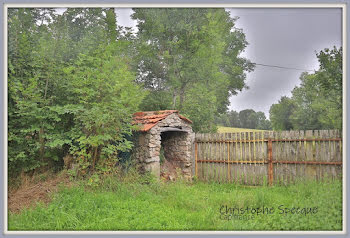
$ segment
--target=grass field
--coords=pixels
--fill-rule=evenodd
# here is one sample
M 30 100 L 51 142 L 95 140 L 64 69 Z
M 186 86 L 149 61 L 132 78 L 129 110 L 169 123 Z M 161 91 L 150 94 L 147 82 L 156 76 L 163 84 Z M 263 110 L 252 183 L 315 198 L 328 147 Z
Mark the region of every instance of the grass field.
M 245 132 L 264 132 L 264 130 L 251 129 L 239 128 L 230 127 L 218 126 L 218 131 L 216 132 L 221 133 L 228 133 Z
M 230 230 L 234 231 L 251 230 L 342 230 L 342 187 L 340 181 L 318 183 L 310 182 L 287 186 L 261 187 L 248 187 L 226 184 L 194 182 L 190 184 L 183 182 L 167 183 L 152 181 L 146 184 L 144 179 L 132 177 L 131 179 L 122 181 L 109 177 L 96 187 L 90 187 L 83 184 L 69 188 L 62 188 L 60 192 L 54 194 L 52 202 L 47 205 L 39 204 L 35 208 L 23 210 L 20 214 L 9 214 L 9 230 Z M 240 208 L 247 209 L 245 213 L 237 213 Z

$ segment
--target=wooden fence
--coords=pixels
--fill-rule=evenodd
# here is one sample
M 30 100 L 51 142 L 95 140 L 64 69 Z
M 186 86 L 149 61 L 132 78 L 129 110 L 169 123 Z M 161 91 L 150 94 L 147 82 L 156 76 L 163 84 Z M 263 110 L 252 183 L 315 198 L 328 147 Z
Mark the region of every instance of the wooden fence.
M 292 183 L 300 179 L 311 179 L 320 180 L 324 178 L 332 178 L 341 177 L 342 173 L 342 141 L 341 136 L 338 130 L 320 130 L 318 131 L 298 131 L 264 132 L 226 133 L 214 134 L 196 134 L 194 150 L 195 166 L 195 173 L 198 179 L 206 181 L 233 182 L 241 184 L 254 185 L 281 183 L 285 184 Z

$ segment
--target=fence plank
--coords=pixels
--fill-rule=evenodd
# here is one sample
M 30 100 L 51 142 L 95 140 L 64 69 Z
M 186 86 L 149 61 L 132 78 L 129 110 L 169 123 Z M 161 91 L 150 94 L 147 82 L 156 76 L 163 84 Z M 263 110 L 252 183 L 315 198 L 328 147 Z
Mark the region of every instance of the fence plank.
M 244 133 L 240 133 L 240 139 L 241 155 L 241 160 L 244 161 L 246 160 L 245 153 L 244 148 L 245 150 L 244 143 L 241 141 L 243 141 L 245 137 L 244 138 Z M 242 162 L 241 165 L 241 183 L 244 184 L 245 184 L 245 173 L 246 175 L 245 166 Z
M 195 156 L 197 160 L 195 164 L 195 171 L 199 180 L 235 183 L 254 185 L 261 185 L 264 181 L 268 181 L 269 174 L 273 175 L 273 183 L 277 183 L 290 184 L 301 178 L 307 179 L 320 180 L 324 178 L 328 175 L 333 179 L 342 175 L 342 144 L 340 132 L 335 130 L 330 130 L 312 131 L 307 131 L 259 132 L 208 134 L 195 134 Z M 272 173 L 269 172 L 269 164 L 268 139 L 271 138 L 272 150 Z
M 263 185 L 264 180 L 267 173 L 266 166 L 265 164 L 258 165 L 261 165 L 257 168 L 259 168 L 259 185 Z M 265 161 L 264 152 L 264 146 L 265 142 L 261 142 L 263 141 L 257 143 L 258 145 L 258 160 L 256 161 Z M 262 132 L 258 132 L 257 134 L 258 136 L 258 140 L 263 140 L 263 134 Z
M 286 136 L 285 138 L 287 141 L 285 143 L 287 146 L 287 150 L 285 154 L 285 159 L 287 160 L 291 160 L 290 158 L 292 155 L 291 142 L 289 140 L 292 139 L 292 131 L 288 131 L 285 136 Z M 292 172 L 291 167 L 294 165 L 292 164 L 286 164 L 286 170 L 287 184 L 290 184 L 292 180 Z M 282 146 L 283 148 L 283 143 Z
M 256 159 L 256 152 L 255 154 L 256 148 L 255 143 L 256 137 L 255 139 L 255 134 L 256 133 L 252 132 L 250 133 L 250 137 L 253 142 L 251 142 L 251 149 L 252 161 L 253 161 L 252 165 L 253 169 L 252 184 L 255 185 L 256 185 L 257 181 L 257 176 Z
M 286 161 L 286 153 L 288 149 L 288 143 L 285 141 L 284 140 L 286 140 L 289 132 L 287 131 L 282 131 L 277 134 L 279 134 L 279 138 L 283 140 L 277 144 L 279 145 L 279 152 L 280 153 L 279 160 L 282 161 Z M 288 183 L 288 165 L 286 164 L 282 164 L 280 163 L 281 183 L 285 185 L 286 184 Z
M 205 137 L 204 139 L 205 134 L 202 134 L 201 137 L 201 141 L 202 139 L 203 143 L 201 143 L 201 159 L 204 160 L 205 160 Z M 201 162 L 201 176 L 204 181 L 205 181 L 204 172 L 204 167 L 205 162 Z
M 198 168 L 197 170 L 198 174 L 198 179 L 203 179 L 202 174 L 202 162 L 197 162 Z M 198 143 L 198 152 L 197 150 L 198 159 L 201 160 L 203 159 L 202 154 L 202 143 Z M 201 138 L 201 134 L 199 133 L 195 135 L 197 136 L 196 137 L 197 141 L 199 141 L 203 138 Z
M 308 141 L 306 141 L 305 146 L 306 146 L 305 150 L 306 154 L 306 156 L 305 160 L 308 161 L 312 161 L 312 142 Z M 309 165 L 305 165 L 306 167 L 306 178 L 308 179 L 312 179 L 313 175 L 313 171 L 311 166 Z M 313 136 L 313 132 L 309 130 L 305 131 L 305 136 L 307 139 L 311 139 Z
M 330 160 L 331 162 L 335 162 L 336 160 L 335 153 L 336 155 L 336 148 L 335 141 L 332 141 L 328 142 L 332 145 L 330 145 L 331 151 Z M 338 178 L 337 177 L 337 167 L 333 166 L 332 169 L 332 170 L 334 174 L 334 179 Z M 337 137 L 336 136 L 336 131 L 334 130 L 333 129 L 331 133 L 330 131 L 329 138 Z
M 335 156 L 334 158 L 335 152 L 335 141 L 329 141 L 330 157 L 329 161 L 335 161 Z M 335 138 L 336 134 L 336 131 L 334 130 L 330 130 L 329 133 L 329 138 Z M 334 180 L 336 177 L 336 167 L 334 166 L 329 167 L 331 168 L 332 172 L 332 177 L 334 174 Z
M 311 145 L 312 147 L 312 161 L 316 161 L 316 141 L 312 141 Z M 317 166 L 315 165 L 312 167 L 314 171 L 314 175 L 313 179 L 316 180 L 317 180 L 318 176 Z M 313 133 L 313 138 L 318 138 L 318 130 L 314 130 Z
M 243 168 L 244 173 L 243 171 L 244 179 L 244 184 L 247 185 L 248 183 L 247 173 L 248 171 L 247 166 L 248 168 L 247 163 L 244 163 L 243 166 L 244 170 Z M 242 141 L 243 151 L 244 156 L 244 161 L 248 161 L 247 147 L 247 143 L 243 143 Z M 241 134 L 242 136 L 241 138 L 242 140 L 243 141 L 247 140 L 246 133 L 244 132 Z
M 231 170 L 232 179 L 232 183 L 236 183 L 237 182 L 236 180 L 237 166 L 236 164 L 232 164 L 231 167 L 230 172 Z M 231 160 L 235 161 L 236 159 L 236 144 L 238 143 L 231 143 L 231 152 L 230 150 L 231 154 Z M 231 138 L 234 142 L 236 139 L 236 135 L 235 133 L 231 133 Z
M 201 158 L 200 156 L 201 150 L 201 143 L 197 143 L 200 140 L 200 133 L 196 133 L 198 134 L 195 134 L 195 144 L 196 142 L 197 144 L 197 160 L 199 160 L 200 162 Z M 200 170 L 201 172 L 200 167 L 201 167 L 200 164 L 202 163 L 197 161 L 197 177 L 199 179 L 201 179 L 200 174 Z
M 224 139 L 224 133 L 220 133 L 219 135 L 220 143 L 220 158 L 219 156 L 220 161 L 225 161 L 225 156 L 224 158 L 225 150 L 225 143 L 221 141 L 225 140 Z M 225 166 L 225 163 L 218 163 L 219 173 L 219 178 L 218 182 L 221 183 L 222 183 L 223 180 L 225 175 L 223 172 L 223 166 Z
M 296 161 L 298 161 L 299 157 L 299 144 L 296 140 L 293 144 L 294 152 L 293 160 Z M 293 179 L 293 183 L 295 183 L 299 173 L 298 174 L 299 169 L 299 165 L 295 164 L 294 167 Z M 294 138 L 292 139 L 296 139 L 300 138 L 300 134 L 299 131 L 294 131 Z
M 331 150 L 332 143 L 333 142 L 329 141 L 325 143 L 327 159 L 327 161 L 332 161 L 332 148 Z M 334 179 L 336 175 L 335 174 L 335 170 L 334 172 L 335 167 L 333 166 L 328 166 L 327 165 L 328 169 L 332 175 L 332 179 Z M 325 137 L 329 139 L 330 137 L 331 139 L 331 131 L 327 131 L 326 133 L 325 131 Z
M 335 147 L 336 152 L 335 153 L 335 157 L 334 161 L 343 161 L 342 145 L 342 141 L 337 141 Z M 337 166 L 339 167 L 336 167 L 335 171 L 338 176 L 337 177 L 343 174 L 343 167 L 341 166 Z M 340 138 L 341 136 L 341 132 L 338 130 L 335 131 L 336 138 Z
M 241 148 L 239 143 L 237 142 L 235 143 L 236 151 L 236 157 L 234 157 L 238 160 L 236 161 L 240 161 L 241 159 Z M 236 169 L 236 182 L 240 184 L 241 169 L 241 165 L 239 164 L 237 164 Z M 235 133 L 236 139 L 237 141 L 240 140 L 240 135 L 239 133 Z
M 224 151 L 222 150 L 224 149 L 222 141 L 223 139 L 223 135 L 221 132 L 219 135 L 218 133 L 219 139 L 219 152 L 220 150 L 219 154 L 219 158 L 217 158 L 221 161 L 224 160 L 223 155 Z M 221 182 L 224 175 L 223 176 L 222 170 L 222 166 L 223 164 L 221 163 L 216 164 L 218 165 L 218 171 L 219 171 L 218 176 L 218 180 L 219 184 Z
M 213 178 L 213 163 L 209 163 L 207 166 L 208 172 L 208 179 L 211 181 Z M 208 143 L 207 144 L 207 156 L 209 160 L 212 160 L 213 159 L 212 152 L 211 150 L 213 145 L 212 144 L 211 142 L 210 142 Z M 212 139 L 212 134 L 208 134 L 207 137 L 209 141 L 213 140 Z
M 329 159 L 327 155 L 327 147 L 325 142 L 323 141 L 321 142 L 320 143 L 319 149 L 320 151 L 320 156 L 319 160 L 322 161 L 329 161 Z M 324 166 L 323 170 L 326 175 L 326 177 L 331 177 L 332 175 L 331 171 L 329 166 Z M 320 138 L 324 139 L 325 137 L 326 139 L 325 131 L 323 130 L 322 129 L 319 133 Z
M 323 142 L 321 141 L 315 141 L 315 160 L 318 161 L 324 161 L 321 152 L 321 147 Z M 317 170 L 316 176 L 316 180 L 320 181 L 322 177 L 323 171 L 326 166 L 322 165 L 317 165 L 316 171 Z M 322 138 L 321 133 L 322 135 L 321 131 L 315 131 L 315 138 L 321 139 Z
M 325 146 L 325 155 L 327 159 L 327 161 L 331 161 L 330 144 L 332 142 L 328 141 L 326 141 L 324 142 Z M 334 166 L 328 166 L 328 170 L 332 176 L 332 180 L 333 179 L 335 178 L 335 174 L 333 168 L 334 170 Z M 328 139 L 330 138 L 330 134 L 329 134 L 330 132 L 326 130 L 324 130 L 324 138 Z
M 285 131 L 283 134 L 283 139 L 285 139 L 285 141 L 281 143 L 280 142 L 281 149 L 284 153 L 283 154 L 283 161 L 285 161 L 289 160 L 288 156 L 290 155 L 290 142 L 286 140 L 292 139 L 291 138 L 290 133 L 290 131 Z M 284 184 L 289 184 L 290 182 L 290 175 L 291 177 L 290 169 L 290 165 L 288 164 L 284 164 L 284 170 L 283 174 L 285 175 Z M 283 149 L 284 146 L 287 149 Z
M 217 154 L 217 160 L 221 160 L 221 151 L 220 134 L 217 133 L 216 136 L 217 142 L 216 144 L 218 153 Z M 215 164 L 217 165 L 216 168 L 216 173 L 217 177 L 216 178 L 216 182 L 219 182 L 220 178 L 221 175 L 220 170 L 219 164 Z
M 282 173 L 283 171 L 280 164 L 279 163 L 275 163 L 273 167 L 273 179 L 274 183 L 280 183 L 282 179 L 283 173 Z M 272 156 L 274 161 L 278 162 L 280 159 L 280 147 L 279 149 L 280 141 L 279 143 L 278 141 L 273 143 L 272 152 Z M 280 139 L 280 132 L 273 132 L 271 136 L 272 136 L 272 139 Z
M 230 142 L 227 142 L 227 162 L 228 160 L 227 169 L 227 182 L 230 183 L 231 181 L 231 176 L 230 159 L 231 161 L 230 156 L 231 156 L 230 153 L 230 146 L 231 146 Z M 226 133 L 226 140 L 229 141 L 231 140 L 231 135 L 230 133 Z
M 215 134 L 211 134 L 211 140 L 213 141 L 212 144 L 212 150 L 213 152 L 212 156 L 212 160 L 216 161 L 217 159 L 218 161 L 217 156 L 218 151 L 217 146 L 217 141 L 216 143 L 217 139 L 217 134 L 213 133 Z M 216 180 L 218 176 L 217 175 L 217 164 L 215 163 L 213 163 L 212 170 L 213 181 L 217 181 Z
M 199 149 L 200 155 L 199 157 L 202 161 L 204 158 L 204 152 L 203 147 L 204 143 L 200 143 L 199 146 L 200 146 Z M 204 175 L 203 170 L 203 162 L 200 162 L 199 165 L 200 165 L 199 168 L 199 174 L 201 175 L 199 175 L 202 180 L 204 180 L 203 173 Z M 203 142 L 203 136 L 204 136 L 203 134 L 199 134 L 200 141 L 201 139 Z
M 222 160 L 223 160 L 226 162 L 221 164 L 221 171 L 222 175 L 220 183 L 221 182 L 226 182 L 227 170 L 227 142 L 223 142 L 222 145 L 222 152 L 221 156 Z M 226 133 L 222 133 L 221 136 L 222 134 L 222 140 L 225 141 L 226 141 Z
M 301 140 L 299 144 L 300 146 L 299 160 L 303 162 L 304 161 L 306 161 L 305 154 L 306 156 L 306 151 L 305 153 L 306 148 L 305 147 L 306 145 L 305 140 L 303 143 Z M 305 178 L 306 174 L 306 166 L 305 164 L 301 164 L 300 167 L 300 172 L 301 172 L 298 179 Z M 300 138 L 305 138 L 305 133 L 302 129 L 299 133 L 300 134 Z
M 209 134 L 204 134 L 205 138 L 204 137 L 205 142 L 204 153 L 205 160 L 209 160 L 208 155 L 208 149 L 209 141 L 208 143 L 209 138 Z M 205 162 L 204 165 L 204 175 L 205 181 L 209 181 L 208 178 L 208 162 Z

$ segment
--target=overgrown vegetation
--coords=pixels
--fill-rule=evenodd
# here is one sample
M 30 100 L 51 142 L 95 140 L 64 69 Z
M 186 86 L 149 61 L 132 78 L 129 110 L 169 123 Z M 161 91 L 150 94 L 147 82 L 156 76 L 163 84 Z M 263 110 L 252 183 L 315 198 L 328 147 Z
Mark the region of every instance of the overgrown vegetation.
M 70 156 L 78 166 L 79 174 L 84 176 L 90 172 L 108 173 L 118 161 L 121 154 L 129 152 L 132 146 L 130 137 L 132 130 L 131 121 L 132 113 L 141 110 L 176 109 L 193 121 L 194 131 L 215 131 L 214 115 L 227 109 L 229 97 L 245 87 L 245 73 L 253 69 L 253 65 L 246 59 L 238 57 L 247 45 L 245 37 L 241 30 L 235 28 L 235 20 L 223 9 L 134 9 L 133 18 L 138 21 L 138 33 L 134 34 L 130 29 L 117 26 L 115 8 L 67 8 L 61 15 L 54 9 L 32 8 L 9 8 L 8 15 L 9 44 L 8 49 L 9 62 L 8 69 L 8 145 L 9 175 L 15 177 L 23 171 L 31 173 L 36 170 L 46 171 L 49 167 L 59 171 L 63 166 L 63 157 Z
M 130 49 L 131 42 L 117 30 L 116 17 L 113 9 L 68 8 L 62 15 L 56 13 L 54 9 L 24 8 L 9 8 L 9 33 L 8 118 L 8 145 L 9 175 L 15 178 L 21 171 L 30 172 L 40 169 L 44 171 L 50 168 L 60 169 L 63 165 L 63 156 L 72 156 L 82 175 L 98 170 L 101 174 L 107 172 L 116 164 L 118 153 L 131 149 L 131 143 L 125 138 L 132 133 L 131 119 L 145 95 L 144 90 L 135 82 L 136 74 L 131 68 L 132 55 Z
M 133 19 L 137 21 L 138 32 L 117 25 L 114 8 L 68 8 L 60 15 L 55 9 L 43 8 L 9 8 L 8 15 L 8 161 L 9 175 L 15 177 L 23 171 L 31 173 L 35 170 L 45 171 L 49 168 L 61 170 L 64 156 L 72 156 L 82 175 L 95 172 L 108 173 L 118 161 L 121 154 L 127 155 L 131 148 L 132 113 L 141 110 L 177 109 L 193 121 L 194 132 L 216 132 L 218 125 L 256 129 L 271 129 L 271 125 L 263 113 L 248 109 L 240 112 L 228 111 L 229 97 L 246 88 L 246 73 L 254 70 L 254 64 L 240 56 L 248 44 L 242 30 L 235 27 L 236 18 L 232 18 L 225 9 L 197 8 L 168 8 L 134 9 Z M 320 70 L 313 74 L 302 74 L 302 84 L 294 89 L 292 98 L 283 97 L 278 104 L 272 105 L 270 112 L 272 127 L 277 130 L 302 129 L 340 129 L 342 120 L 342 48 L 326 49 L 317 54 L 320 64 Z
M 9 230 L 231 230 L 235 231 L 246 230 L 342 230 L 342 184 L 340 180 L 321 182 L 302 182 L 287 186 L 277 186 L 248 187 L 231 184 L 208 183 L 196 182 L 189 184 L 181 180 L 170 183 L 158 182 L 151 176 L 141 176 L 137 173 L 130 171 L 126 176 L 107 176 L 100 180 L 90 183 L 84 180 L 81 185 L 68 188 L 62 188 L 60 192 L 53 194 L 53 201 L 47 205 L 41 204 L 31 209 L 27 209 L 18 214 L 9 213 Z M 269 214 L 258 214 L 254 213 L 250 216 L 235 217 L 230 220 L 225 206 L 229 208 L 274 208 L 274 212 Z M 294 208 L 294 214 L 287 210 Z M 295 213 L 299 207 L 299 213 Z

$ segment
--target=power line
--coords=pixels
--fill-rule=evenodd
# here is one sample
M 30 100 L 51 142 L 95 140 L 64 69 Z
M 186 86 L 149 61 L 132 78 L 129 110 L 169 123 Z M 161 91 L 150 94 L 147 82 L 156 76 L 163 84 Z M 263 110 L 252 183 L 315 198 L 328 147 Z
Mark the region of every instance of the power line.
M 291 69 L 295 70 L 308 71 L 315 72 L 315 70 L 303 69 L 299 68 L 287 67 L 274 65 L 270 65 L 257 63 L 253 63 L 253 64 L 267 67 L 271 67 L 285 69 Z

